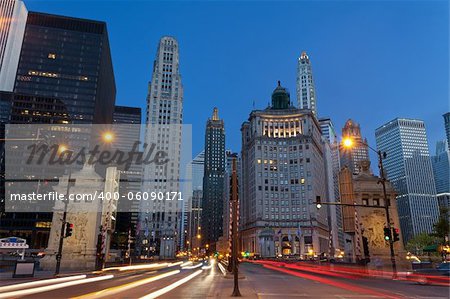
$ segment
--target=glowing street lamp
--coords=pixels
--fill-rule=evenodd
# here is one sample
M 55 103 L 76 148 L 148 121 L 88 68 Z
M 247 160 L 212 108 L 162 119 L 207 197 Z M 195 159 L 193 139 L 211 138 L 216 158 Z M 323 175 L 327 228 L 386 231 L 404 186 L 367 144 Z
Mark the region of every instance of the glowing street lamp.
M 114 139 L 114 134 L 111 132 L 105 132 L 102 136 L 103 141 L 105 141 L 107 143 L 111 143 Z
M 343 143 L 344 147 L 348 148 L 352 148 L 354 144 L 354 142 L 351 138 L 347 137 L 343 139 Z

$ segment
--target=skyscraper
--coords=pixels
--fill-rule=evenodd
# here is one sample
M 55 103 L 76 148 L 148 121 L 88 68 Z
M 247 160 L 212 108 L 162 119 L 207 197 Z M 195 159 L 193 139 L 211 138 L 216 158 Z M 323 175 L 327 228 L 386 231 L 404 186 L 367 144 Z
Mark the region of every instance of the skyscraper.
M 263 257 L 274 257 L 280 255 L 295 255 L 305 257 L 329 251 L 329 237 L 327 213 L 326 209 L 317 210 L 315 203 L 317 196 L 325 199 L 327 193 L 321 131 L 317 119 L 310 109 L 297 109 L 291 105 L 289 92 L 279 84 L 272 94 L 272 105 L 264 110 L 255 110 L 251 112 L 248 120 L 241 125 L 242 139 L 242 167 L 240 210 L 240 231 L 242 246 L 241 250 L 252 252 Z
M 397 203 L 403 238 L 405 244 L 413 237 L 422 232 L 432 233 L 433 224 L 437 221 L 439 211 L 436 196 L 436 192 L 424 121 L 414 119 L 397 118 L 376 129 L 375 135 L 378 150 L 385 151 L 387 155 L 384 161 L 384 167 L 387 176 L 397 193 Z
M 449 148 L 447 143 L 444 139 L 443 141 L 438 141 L 436 145 L 436 151 L 435 156 L 432 156 L 432 161 L 434 177 L 436 186 L 436 190 L 437 194 L 444 193 L 450 193 L 450 153 Z
M 319 118 L 319 122 L 322 134 L 324 151 L 325 169 L 327 180 L 327 199 L 331 202 L 337 202 L 340 200 L 339 187 L 339 172 L 341 168 L 340 163 L 339 148 L 339 144 L 334 126 L 330 118 Z M 338 254 L 339 250 L 344 248 L 344 237 L 341 206 L 336 205 L 328 205 L 328 224 L 330 228 L 330 236 L 332 243 L 333 252 L 331 254 Z
M 106 25 L 104 22 L 30 12 L 27 19 L 14 90 L 16 94 L 32 95 L 56 99 L 65 105 L 71 124 L 90 123 L 105 124 L 112 123 L 116 90 Z
M 215 244 L 223 233 L 223 201 L 224 185 L 225 163 L 225 134 L 224 121 L 218 117 L 218 109 L 214 108 L 212 117 L 208 119 L 205 132 L 205 156 L 203 186 L 202 215 L 202 244 L 208 244 L 212 251 L 215 247 Z
M 14 86 L 19 57 L 21 49 L 25 26 L 28 12 L 22 0 L 2 0 L 0 3 L 0 91 L 12 91 Z
M 136 194 L 141 191 L 142 164 L 132 163 L 128 169 L 121 169 L 124 167 L 119 167 L 120 175 L 120 187 L 119 185 L 120 198 L 118 201 L 118 209 L 115 230 L 111 244 L 111 249 L 116 249 L 127 250 L 128 244 L 129 232 L 131 232 L 131 236 L 134 237 L 138 218 L 139 202 L 136 200 L 131 201 L 127 199 L 130 192 Z M 135 143 L 140 141 L 141 121 L 141 108 L 135 107 L 119 106 L 115 106 L 113 117 L 113 127 L 114 137 L 113 148 L 122 151 L 126 153 L 132 151 Z
M 359 124 L 350 119 L 345 123 L 345 124 L 342 130 L 342 134 L 343 140 L 347 138 L 352 139 L 354 144 L 352 148 L 348 149 L 342 146 L 340 151 L 341 167 L 347 166 L 353 174 L 358 174 L 360 170 L 360 162 L 363 161 L 370 160 L 368 150 L 367 144 L 367 140 L 362 138 L 360 126 Z
M 77 124 L 111 124 L 115 100 L 115 82 L 108 39 L 106 23 L 98 21 L 39 13 L 29 12 L 27 18 L 20 50 L 13 55 L 19 54 L 18 65 L 10 107 L 9 123 L 14 124 L 72 123 Z M 0 235 L 17 234 L 27 239 L 32 248 L 46 248 L 52 217 L 52 212 L 30 214 L 26 213 L 8 213 L 0 219 Z M 22 170 L 17 175 L 37 174 L 37 170 L 27 164 L 19 157 L 14 165 Z M 39 169 L 40 175 L 48 178 L 59 177 L 60 173 L 53 173 L 50 165 Z M 39 181 L 36 186 L 26 185 L 35 191 L 41 187 Z M 36 138 L 38 132 L 30 132 Z M 79 139 L 74 146 L 81 145 Z
M 198 237 L 201 236 L 201 226 L 202 208 L 203 188 L 204 166 L 204 160 L 205 158 L 204 151 L 202 151 L 191 161 L 192 175 L 192 188 L 191 197 L 192 195 L 191 206 L 188 212 L 188 238 L 189 244 L 187 244 L 187 249 L 195 252 L 201 245 L 201 238 Z
M 450 112 L 448 112 L 443 115 L 444 119 L 445 128 L 447 140 L 447 143 L 450 147 Z
M 298 108 L 303 109 L 308 109 L 312 110 L 313 114 L 317 116 L 317 102 L 315 86 L 310 59 L 309 58 L 305 51 L 303 51 L 298 59 L 296 84 L 297 86 L 297 96 Z
M 155 60 L 154 59 L 152 78 L 148 88 L 145 141 L 149 146 L 154 145 L 156 150 L 164 151 L 168 155 L 169 163 L 162 165 L 149 164 L 144 167 L 143 184 L 143 192 L 176 192 L 180 192 L 180 156 L 182 132 L 183 90 L 179 65 L 179 46 L 176 38 L 165 36 L 160 39 Z M 161 258 L 174 258 L 177 248 L 181 225 L 179 212 L 183 209 L 178 202 L 163 201 L 141 201 L 139 227 L 141 254 L 151 256 L 155 255 Z

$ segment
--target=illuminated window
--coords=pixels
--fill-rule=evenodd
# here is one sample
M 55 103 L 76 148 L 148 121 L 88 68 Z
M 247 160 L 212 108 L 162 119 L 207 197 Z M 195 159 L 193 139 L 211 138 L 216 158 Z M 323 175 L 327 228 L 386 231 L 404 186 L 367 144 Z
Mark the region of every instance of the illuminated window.
M 49 59 L 56 59 L 56 54 L 52 53 L 49 53 L 48 56 Z

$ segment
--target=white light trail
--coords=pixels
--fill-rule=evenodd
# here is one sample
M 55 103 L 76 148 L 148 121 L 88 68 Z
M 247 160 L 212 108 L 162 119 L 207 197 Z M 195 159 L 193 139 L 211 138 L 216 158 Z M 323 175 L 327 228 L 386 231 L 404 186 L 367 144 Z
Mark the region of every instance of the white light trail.
M 219 268 L 223 274 L 224 275 L 226 275 L 226 270 L 224 266 L 219 262 L 218 265 Z
M 192 261 L 188 261 L 188 262 L 183 263 L 179 266 L 181 267 L 184 267 L 189 266 L 193 264 Z
M 114 277 L 114 275 L 104 275 L 104 276 L 82 279 L 51 285 L 34 288 L 3 293 L 0 294 L 0 298 L 11 298 L 19 296 L 23 296 L 40 293 L 54 290 L 72 286 L 89 283 L 99 281 L 110 279 Z
M 182 279 L 157 291 L 154 292 L 140 298 L 141 299 L 153 299 L 161 296 L 167 293 L 181 285 L 189 281 L 201 273 L 202 273 L 202 270 L 197 270 L 197 271 Z
M 181 272 L 180 270 L 174 270 L 169 272 L 158 275 L 140 280 L 126 284 L 113 287 L 83 295 L 72 299 L 93 299 L 106 297 L 110 297 L 117 294 L 137 287 L 157 280 L 177 274 Z
M 182 267 L 183 270 L 188 269 L 194 269 L 202 266 L 204 264 L 200 263 L 199 264 L 191 266 Z
M 19 289 L 24 289 L 32 287 L 42 286 L 43 285 L 59 283 L 63 282 L 76 280 L 83 279 L 87 277 L 87 275 L 77 275 L 75 276 L 69 276 L 65 277 L 48 279 L 29 282 L 10 285 L 0 287 L 0 293 Z
M 168 267 L 170 265 L 167 263 L 159 263 L 155 264 L 147 264 L 135 265 L 129 266 L 117 267 L 117 270 L 121 271 L 138 270 L 151 269 Z

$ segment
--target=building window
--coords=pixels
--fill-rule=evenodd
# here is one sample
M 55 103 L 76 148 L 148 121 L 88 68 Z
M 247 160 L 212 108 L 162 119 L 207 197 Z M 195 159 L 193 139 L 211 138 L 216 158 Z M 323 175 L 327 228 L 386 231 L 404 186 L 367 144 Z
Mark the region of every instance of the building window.
M 52 60 L 56 59 L 56 54 L 54 53 L 49 53 L 48 55 L 48 59 L 54 59 Z

